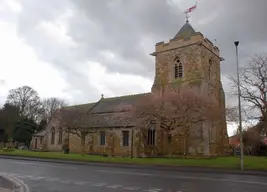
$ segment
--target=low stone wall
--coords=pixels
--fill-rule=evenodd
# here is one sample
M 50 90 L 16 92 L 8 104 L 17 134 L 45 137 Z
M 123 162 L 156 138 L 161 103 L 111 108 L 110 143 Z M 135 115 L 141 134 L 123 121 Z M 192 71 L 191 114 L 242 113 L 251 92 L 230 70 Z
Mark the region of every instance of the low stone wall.
M 28 187 L 22 181 L 17 179 L 17 178 L 12 177 L 7 174 L 1 174 L 0 172 L 0 191 L 7 192 L 28 192 L 30 191 Z

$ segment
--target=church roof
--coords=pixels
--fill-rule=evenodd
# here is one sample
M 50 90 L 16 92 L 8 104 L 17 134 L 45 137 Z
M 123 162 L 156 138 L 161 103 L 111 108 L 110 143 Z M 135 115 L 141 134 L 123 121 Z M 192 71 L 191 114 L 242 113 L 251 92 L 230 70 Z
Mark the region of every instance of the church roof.
M 107 98 L 101 98 L 98 102 L 79 105 L 64 107 L 64 109 L 70 110 L 74 113 L 78 114 L 83 114 L 78 123 L 82 126 L 90 125 L 90 127 L 119 127 L 134 126 L 131 116 L 131 107 L 138 102 L 140 98 L 151 93 L 142 93 L 144 94 L 128 95 L 119 97 Z
M 69 106 L 63 107 L 63 109 L 72 110 L 74 111 L 85 112 L 89 111 L 96 103 L 86 103 L 88 104 L 84 104 Z
M 129 95 L 124 96 L 109 98 L 104 98 L 100 100 L 100 101 L 91 112 L 92 113 L 107 113 L 124 110 L 127 110 L 133 105 L 143 96 L 148 94 L 150 93 L 145 93 L 141 94 Z
M 41 129 L 43 130 L 40 130 L 34 133 L 33 136 L 40 137 L 44 137 L 46 135 L 47 131 L 46 129 Z
M 195 33 L 196 33 L 196 32 L 190 24 L 189 22 L 186 22 L 176 35 L 174 38 L 187 38 L 191 36 Z

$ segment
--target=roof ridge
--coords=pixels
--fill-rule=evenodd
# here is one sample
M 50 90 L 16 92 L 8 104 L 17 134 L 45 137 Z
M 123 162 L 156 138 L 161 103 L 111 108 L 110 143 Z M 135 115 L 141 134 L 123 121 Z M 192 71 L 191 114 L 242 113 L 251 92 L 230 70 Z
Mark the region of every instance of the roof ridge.
M 103 100 L 116 99 L 127 97 L 132 96 L 137 96 L 141 95 L 139 96 L 149 94 L 151 93 L 149 92 L 145 93 L 142 93 L 132 94 L 120 96 L 110 97 L 107 98 L 103 98 Z
M 92 102 L 90 103 L 86 103 L 82 104 L 72 105 L 62 107 L 62 108 L 71 107 L 77 107 L 85 105 L 94 104 L 98 103 L 96 102 Z
M 87 114 L 92 112 L 95 107 L 103 100 L 101 98 L 100 100 L 94 103 L 93 104 L 93 105 L 89 110 L 87 113 Z

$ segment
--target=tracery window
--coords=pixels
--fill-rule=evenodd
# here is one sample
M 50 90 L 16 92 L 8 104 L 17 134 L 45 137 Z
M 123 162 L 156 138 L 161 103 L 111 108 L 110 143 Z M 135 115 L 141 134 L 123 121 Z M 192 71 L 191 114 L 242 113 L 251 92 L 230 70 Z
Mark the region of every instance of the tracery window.
M 156 131 L 153 129 L 148 129 L 148 133 L 147 144 L 151 146 L 154 146 L 155 145 L 156 133 L 155 135 Z
M 62 144 L 63 136 L 63 130 L 60 126 L 59 131 L 58 140 L 58 144 Z
M 100 145 L 103 146 L 106 144 L 106 135 L 104 131 L 100 131 Z
M 182 78 L 183 78 L 183 66 L 179 58 L 175 60 L 174 67 L 174 75 L 175 79 Z
M 51 134 L 51 143 L 52 145 L 55 144 L 55 129 L 56 128 L 52 127 Z

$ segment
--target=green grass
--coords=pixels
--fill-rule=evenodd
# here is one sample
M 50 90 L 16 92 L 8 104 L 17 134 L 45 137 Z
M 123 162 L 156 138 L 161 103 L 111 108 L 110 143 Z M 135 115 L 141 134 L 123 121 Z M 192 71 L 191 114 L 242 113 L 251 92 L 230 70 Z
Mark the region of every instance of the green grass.
M 206 159 L 185 159 L 163 158 L 133 158 L 111 157 L 105 157 L 90 155 L 85 155 L 83 156 L 79 154 L 65 154 L 58 152 L 33 152 L 25 150 L 17 150 L 10 152 L 5 152 L 0 149 L 0 155 L 18 156 L 25 157 L 31 157 L 52 159 L 71 160 L 78 161 L 95 162 L 118 163 L 142 164 L 145 165 L 159 165 L 182 166 L 191 166 L 206 167 L 235 169 L 239 169 L 239 157 L 222 157 Z M 267 157 L 251 157 L 247 156 L 244 160 L 245 169 L 250 170 L 267 170 Z

